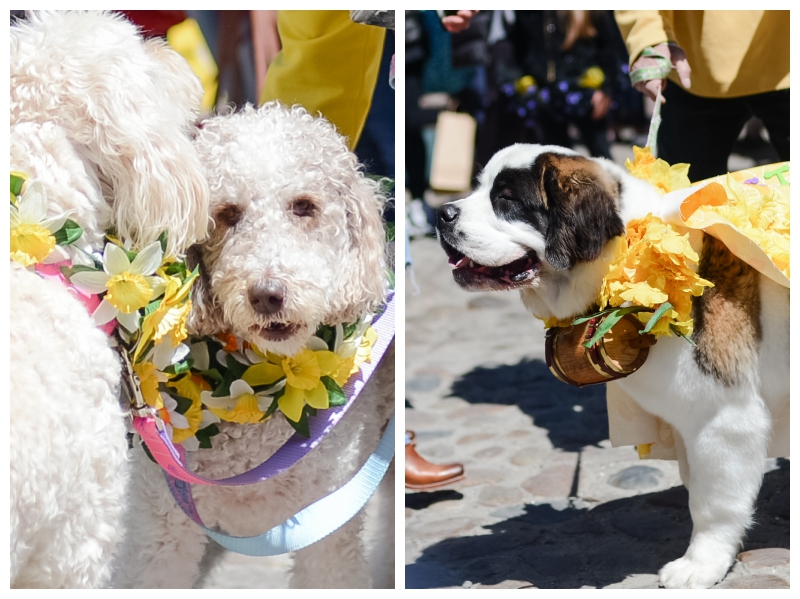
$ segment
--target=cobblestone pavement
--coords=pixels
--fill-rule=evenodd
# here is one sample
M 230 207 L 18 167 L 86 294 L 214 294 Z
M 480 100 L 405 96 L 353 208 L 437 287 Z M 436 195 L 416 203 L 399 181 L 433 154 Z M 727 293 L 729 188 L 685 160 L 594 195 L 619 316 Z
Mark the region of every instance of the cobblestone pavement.
M 453 281 L 445 256 L 434 239 L 424 238 L 410 242 L 418 294 L 407 274 L 406 315 L 406 427 L 417 432 L 417 451 L 434 463 L 463 462 L 467 478 L 444 491 L 406 493 L 406 588 L 657 588 L 657 569 L 684 553 L 692 530 L 686 492 L 680 482 L 676 461 L 639 460 L 633 447 L 610 447 L 603 387 L 574 388 L 558 382 L 544 364 L 543 325 L 524 310 L 516 292 L 472 294 L 461 290 Z M 789 460 L 770 460 L 752 528 L 738 561 L 718 588 L 789 588 Z

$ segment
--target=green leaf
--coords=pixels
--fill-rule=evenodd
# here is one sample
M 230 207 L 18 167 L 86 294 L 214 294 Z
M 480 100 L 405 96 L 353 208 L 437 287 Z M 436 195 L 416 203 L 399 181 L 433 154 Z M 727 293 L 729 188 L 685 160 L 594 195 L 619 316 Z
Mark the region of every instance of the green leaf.
M 198 371 L 202 376 L 212 380 L 212 381 L 217 383 L 221 382 L 223 377 L 216 368 L 212 368 L 208 370 Z
M 177 403 L 176 412 L 183 415 L 191 408 L 193 403 L 191 399 L 183 397 L 173 392 L 169 395 L 174 398 Z
M 60 269 L 61 273 L 68 279 L 73 275 L 79 272 L 97 272 L 98 269 L 90 267 L 83 265 L 73 265 L 72 267 L 66 266 L 61 266 Z
M 343 338 L 346 339 L 350 337 L 356 331 L 357 327 L 357 322 L 352 324 L 347 324 L 343 325 Z
M 654 313 L 643 329 L 639 334 L 644 334 L 648 333 L 663 315 L 666 311 L 672 309 L 672 304 L 668 302 L 664 302 Z
M 227 354 L 226 359 L 228 370 L 234 375 L 235 379 L 240 379 L 248 367 L 237 360 L 231 354 Z
M 211 437 L 219 434 L 219 429 L 216 423 L 213 423 L 208 426 L 202 429 L 198 430 L 195 435 L 199 442 L 199 447 L 208 449 L 212 447 L 211 441 Z
M 592 338 L 588 341 L 582 344 L 584 347 L 589 348 L 596 344 L 625 314 L 619 314 L 618 311 L 606 316 L 600 325 Z
M 299 421 L 295 422 L 288 418 L 285 419 L 295 430 L 298 433 L 302 436 L 308 438 L 310 437 L 308 413 L 304 408 Z
M 25 179 L 16 175 L 12 174 L 10 176 L 10 189 L 11 193 L 17 196 L 21 195 L 22 186 L 24 185 Z
M 618 312 L 622 315 L 630 313 L 635 313 L 643 311 L 652 311 L 652 308 L 640 306 L 630 306 L 625 308 L 614 307 L 603 310 L 593 314 L 577 318 L 571 322 L 571 325 L 576 325 L 587 321 L 593 318 L 607 314 Z
M 158 298 L 148 303 L 148 304 L 145 308 L 144 315 L 147 316 L 153 313 L 160 305 L 164 298 Z
M 179 276 L 182 280 L 186 278 L 187 272 L 186 266 L 184 262 L 171 262 L 165 270 L 165 273 L 170 276 Z
M 183 361 L 170 365 L 163 370 L 164 373 L 177 375 L 185 373 L 190 372 L 192 366 L 194 361 L 191 357 L 189 357 Z
M 162 254 L 166 255 L 168 240 L 168 232 L 169 231 L 165 230 L 159 235 L 158 240 L 160 243 Z
M 385 224 L 386 236 L 386 241 L 391 242 L 395 240 L 395 222 L 389 222 Z
M 344 405 L 346 403 L 347 399 L 341 387 L 331 378 L 327 376 L 322 376 L 320 380 L 325 386 L 328 392 L 329 404 L 332 407 Z
M 259 421 L 265 421 L 270 417 L 277 411 L 278 407 L 278 401 L 279 397 L 283 396 L 285 389 L 282 389 L 274 395 L 273 401 L 265 412 L 264 416 Z
M 670 328 L 675 335 L 684 339 L 690 343 L 691 345 L 696 347 L 696 343 L 689 337 L 679 330 L 677 326 L 671 323 Z
M 395 273 L 392 269 L 387 269 L 387 279 L 389 283 L 389 288 L 393 290 L 395 289 Z
M 74 221 L 67 219 L 61 229 L 54 233 L 54 236 L 57 244 L 63 246 L 72 244 L 80 238 L 83 233 L 83 228 Z

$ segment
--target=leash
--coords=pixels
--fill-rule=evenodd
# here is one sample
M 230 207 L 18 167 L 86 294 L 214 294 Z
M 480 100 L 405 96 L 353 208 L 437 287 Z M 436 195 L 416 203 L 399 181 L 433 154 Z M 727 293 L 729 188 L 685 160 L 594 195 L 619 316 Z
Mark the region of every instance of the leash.
M 279 525 L 260 535 L 249 537 L 234 537 L 206 528 L 196 509 L 189 484 L 166 475 L 169 488 L 178 504 L 189 518 L 202 527 L 206 534 L 228 550 L 251 556 L 273 556 L 298 550 L 311 545 L 333 533 L 355 516 L 365 505 L 377 488 L 388 469 L 394 453 L 395 418 L 393 414 L 376 450 L 352 479 L 331 494 L 313 503 Z
M 658 53 L 651 47 L 647 47 L 642 51 L 641 56 L 651 58 L 655 60 L 657 64 L 654 66 L 639 68 L 629 74 L 632 86 L 643 81 L 666 78 L 673 68 L 670 59 Z M 649 147 L 652 155 L 656 156 L 657 133 L 661 123 L 661 116 L 662 92 L 660 84 L 657 89 L 657 94 L 649 129 L 646 147 Z
M 395 296 L 392 292 L 385 309 L 371 324 L 378 334 L 372 352 L 370 362 L 363 363 L 359 373 L 348 380 L 343 389 L 348 399 L 342 406 L 332 407 L 309 418 L 309 438 L 296 433 L 279 450 L 263 463 L 242 474 L 227 478 L 215 480 L 202 477 L 187 469 L 184 447 L 176 447 L 170 439 L 161 421 L 145 403 L 137 386 L 133 396 L 138 403 L 132 411 L 134 427 L 141 437 L 154 459 L 164 469 L 166 476 L 190 483 L 223 486 L 239 486 L 261 482 L 284 472 L 316 447 L 350 409 L 381 360 L 394 337 Z

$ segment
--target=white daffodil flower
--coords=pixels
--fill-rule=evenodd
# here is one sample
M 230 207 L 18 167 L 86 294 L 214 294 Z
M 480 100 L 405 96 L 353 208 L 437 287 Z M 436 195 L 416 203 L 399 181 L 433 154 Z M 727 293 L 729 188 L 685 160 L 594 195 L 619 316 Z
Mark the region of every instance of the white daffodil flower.
M 66 252 L 57 245 L 54 234 L 62 228 L 68 217 L 75 210 L 70 210 L 54 217 L 47 218 L 47 200 L 44 185 L 38 181 L 29 181 L 25 191 L 17 204 L 10 203 L 10 243 L 11 259 L 27 267 L 38 263 L 55 262 L 68 258 Z
M 271 404 L 275 393 L 286 385 L 285 378 L 268 389 L 257 393 L 243 380 L 238 379 L 230 385 L 230 395 L 225 397 L 212 397 L 212 391 L 202 391 L 201 396 L 201 402 L 223 420 L 242 424 L 259 422 Z
M 112 243 L 107 243 L 103 255 L 103 271 L 84 271 L 76 273 L 69 280 L 77 287 L 89 293 L 96 294 L 108 292 L 93 314 L 96 325 L 102 325 L 115 318 L 128 331 L 136 331 L 139 325 L 139 310 L 164 291 L 164 283 L 160 276 L 152 276 L 161 265 L 163 254 L 160 243 L 156 241 L 137 254 L 132 263 L 123 249 Z

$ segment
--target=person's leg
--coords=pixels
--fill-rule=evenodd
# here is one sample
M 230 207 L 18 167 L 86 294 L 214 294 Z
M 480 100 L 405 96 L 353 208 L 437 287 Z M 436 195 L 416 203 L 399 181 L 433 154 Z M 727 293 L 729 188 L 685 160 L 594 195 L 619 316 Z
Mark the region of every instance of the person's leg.
M 790 102 L 790 90 L 786 89 L 748 97 L 746 101 L 753 114 L 761 119 L 770 136 L 770 142 L 776 150 L 781 161 L 790 161 L 789 142 Z
M 666 102 L 662 107 L 662 121 L 658 135 L 658 157 L 671 164 L 690 163 L 689 176 L 691 181 L 698 181 L 726 173 L 729 154 L 742 128 L 750 115 L 750 111 L 741 98 L 703 98 L 690 94 L 671 81 L 667 86 L 664 95 Z
M 346 11 L 278 11 L 278 25 L 282 48 L 270 65 L 261 97 L 261 103 L 276 99 L 288 105 L 299 103 L 313 114 L 320 112 L 347 138 L 351 150 L 357 144 L 368 113 L 379 70 L 385 33 L 383 28 L 353 23 Z

